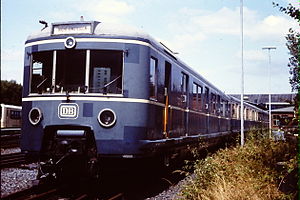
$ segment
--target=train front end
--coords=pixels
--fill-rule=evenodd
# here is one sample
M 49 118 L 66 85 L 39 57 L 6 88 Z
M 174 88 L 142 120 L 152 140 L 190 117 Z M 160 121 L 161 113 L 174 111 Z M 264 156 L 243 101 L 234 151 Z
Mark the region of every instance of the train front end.
M 149 48 L 146 41 L 135 35 L 120 36 L 121 27 L 110 27 L 95 21 L 81 21 L 79 22 L 56 23 L 29 37 L 25 46 L 23 102 L 23 115 L 21 141 L 21 149 L 29 156 L 37 156 L 41 161 L 40 177 L 46 174 L 64 173 L 77 166 L 81 169 L 86 169 L 90 173 L 97 171 L 99 157 L 106 158 L 134 158 L 143 155 L 140 141 L 147 138 L 147 118 L 148 102 L 147 97 L 149 93 L 149 79 L 144 77 L 149 73 L 149 55 Z

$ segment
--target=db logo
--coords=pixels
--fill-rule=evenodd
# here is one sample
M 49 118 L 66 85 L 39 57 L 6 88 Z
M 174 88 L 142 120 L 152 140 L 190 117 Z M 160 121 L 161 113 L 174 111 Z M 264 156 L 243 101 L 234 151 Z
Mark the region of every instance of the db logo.
M 73 119 L 78 117 L 78 105 L 76 104 L 60 104 L 58 108 L 58 112 L 59 118 L 69 118 Z

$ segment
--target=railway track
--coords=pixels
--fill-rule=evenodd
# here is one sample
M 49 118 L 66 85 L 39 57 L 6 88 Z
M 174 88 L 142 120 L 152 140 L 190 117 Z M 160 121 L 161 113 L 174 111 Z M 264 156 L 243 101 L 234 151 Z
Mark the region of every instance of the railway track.
M 15 166 L 22 164 L 25 162 L 26 162 L 25 155 L 25 154 L 18 152 L 20 153 L 16 153 L 1 155 L 1 168 Z
M 0 199 L 7 200 L 42 200 L 40 199 L 47 200 L 64 199 L 68 199 L 83 200 L 88 199 L 88 195 L 84 193 L 79 193 L 68 197 L 65 195 L 61 195 L 63 194 L 62 189 L 60 186 L 56 186 L 52 184 L 39 184 L 41 185 L 34 186 L 30 188 L 7 196 Z
M 123 193 L 119 193 L 114 195 L 113 195 L 110 197 L 104 200 L 123 200 L 124 198 L 124 194 Z
M 70 190 L 70 188 L 67 189 L 63 186 L 59 186 L 43 184 L 42 185 L 32 186 L 34 187 L 15 193 L 5 197 L 1 198 L 3 200 L 42 200 L 40 199 L 47 200 L 57 200 L 59 199 L 82 200 L 96 199 L 103 200 L 124 200 L 124 194 L 122 193 L 116 193 L 109 195 L 106 197 L 100 197 L 92 196 L 86 192 L 84 191 L 80 191 L 72 192 L 72 194 L 65 192 L 66 190 Z
M 1 148 L 7 148 L 18 147 L 20 144 L 20 133 L 21 129 L 19 128 L 7 128 L 3 129 L 2 127 L 1 132 Z
M 42 200 L 40 199 L 46 200 L 64 199 L 81 200 L 98 199 L 100 198 L 90 198 L 92 197 L 85 193 L 82 193 L 70 196 L 62 195 L 58 193 L 60 193 L 59 190 L 54 188 L 55 189 L 49 189 L 41 192 L 37 192 L 36 189 L 32 190 L 33 189 L 27 189 L 29 190 L 19 192 L 3 198 L 1 199 L 6 200 Z M 101 198 L 99 199 L 106 200 L 124 200 L 123 195 L 123 193 L 119 193 L 106 198 Z

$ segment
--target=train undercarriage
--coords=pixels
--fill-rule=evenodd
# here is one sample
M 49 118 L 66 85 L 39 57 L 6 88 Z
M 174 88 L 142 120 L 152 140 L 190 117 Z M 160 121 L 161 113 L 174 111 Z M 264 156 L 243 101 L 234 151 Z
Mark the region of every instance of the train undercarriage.
M 221 143 L 225 143 L 233 134 L 228 134 L 223 137 L 216 137 L 197 142 L 192 140 L 185 144 L 167 146 L 160 149 L 156 148 L 149 148 L 151 152 L 155 154 L 156 156 L 134 159 L 119 158 L 119 159 L 108 158 L 106 159 L 100 158 L 97 152 L 96 144 L 93 131 L 89 127 L 75 126 L 49 126 L 45 128 L 40 158 L 38 177 L 39 180 L 52 180 L 61 181 L 77 179 L 94 180 L 99 180 L 101 175 L 99 174 L 108 169 L 113 171 L 113 166 L 118 170 L 128 168 L 132 168 L 140 166 L 144 163 L 144 166 L 150 166 L 153 168 L 161 166 L 169 168 L 168 167 L 175 165 L 179 161 L 187 158 L 187 154 L 191 154 L 194 148 L 198 150 Z
M 59 126 L 52 126 L 45 129 L 41 152 L 40 158 L 38 175 L 38 179 L 48 178 L 52 179 L 63 180 L 81 177 L 86 177 L 92 179 L 98 178 L 99 174 L 99 164 L 98 162 L 96 145 L 93 133 L 88 127 L 68 126 L 61 127 Z

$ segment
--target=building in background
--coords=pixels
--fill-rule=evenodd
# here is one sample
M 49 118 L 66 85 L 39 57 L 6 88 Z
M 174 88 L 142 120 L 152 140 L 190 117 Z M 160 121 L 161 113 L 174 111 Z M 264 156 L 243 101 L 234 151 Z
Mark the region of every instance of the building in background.
M 296 96 L 296 94 L 291 93 L 289 94 L 271 94 L 271 106 L 272 128 L 275 128 L 273 129 L 281 128 L 287 126 L 292 126 L 293 120 L 295 118 L 294 103 L 294 99 Z M 269 105 L 269 94 L 245 94 L 244 96 L 244 100 L 249 103 L 256 105 L 265 110 L 268 111 Z M 241 98 L 240 97 L 239 93 L 238 95 L 234 94 L 235 95 L 230 95 L 237 98 Z
M 93 77 L 93 88 L 94 92 L 98 92 L 101 91 L 104 86 L 109 82 L 110 82 L 111 72 L 111 68 L 100 67 L 96 67 L 94 68 Z

